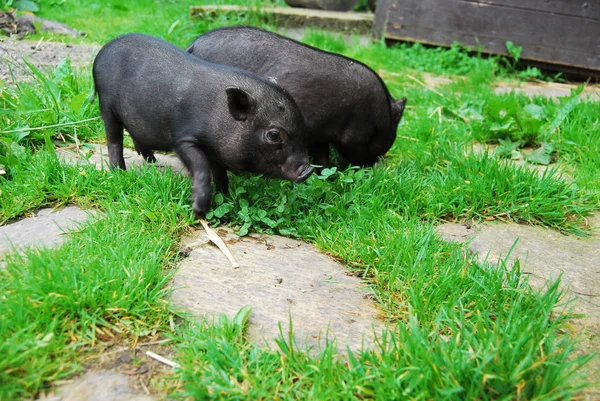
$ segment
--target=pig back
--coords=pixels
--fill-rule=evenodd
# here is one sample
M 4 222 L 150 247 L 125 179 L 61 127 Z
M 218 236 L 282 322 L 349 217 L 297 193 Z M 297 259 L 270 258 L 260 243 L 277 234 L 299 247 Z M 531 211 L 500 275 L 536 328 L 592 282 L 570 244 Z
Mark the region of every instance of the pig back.
M 195 142 L 211 144 L 207 135 L 217 130 L 221 132 L 231 129 L 234 123 L 227 110 L 226 87 L 236 86 L 254 93 L 270 89 L 269 83 L 257 84 L 257 78 L 244 71 L 238 71 L 230 67 L 216 65 L 193 57 L 177 47 L 159 39 L 139 34 L 127 34 L 114 39 L 101 49 L 94 62 L 93 73 L 101 109 L 109 110 L 125 127 L 140 146 L 161 150 L 170 150 L 179 133 L 190 135 L 201 132 L 206 134 L 195 138 Z M 182 129 L 174 131 L 174 125 Z
M 391 98 L 387 89 L 378 75 L 366 65 L 341 55 L 323 51 L 271 32 L 251 27 L 233 27 L 217 29 L 206 33 L 197 38 L 187 51 L 207 61 L 232 66 L 250 71 L 264 77 L 272 78 L 291 94 L 303 113 L 310 130 L 326 136 L 328 140 L 335 140 L 354 125 L 386 133 L 391 130 Z

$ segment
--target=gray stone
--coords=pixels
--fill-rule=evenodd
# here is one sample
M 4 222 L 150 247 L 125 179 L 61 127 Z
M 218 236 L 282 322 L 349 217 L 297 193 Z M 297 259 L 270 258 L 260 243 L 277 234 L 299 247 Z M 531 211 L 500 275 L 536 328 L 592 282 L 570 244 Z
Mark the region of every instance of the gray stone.
M 512 223 L 504 224 L 485 224 L 478 228 L 468 228 L 460 224 L 447 223 L 437 227 L 441 237 L 447 240 L 469 243 L 470 250 L 477 253 L 482 260 L 486 259 L 493 264 L 511 254 L 506 263 L 510 266 L 518 259 L 523 273 L 528 274 L 530 283 L 534 288 L 541 289 L 548 280 L 553 280 L 562 276 L 562 281 L 568 291 L 578 298 L 576 310 L 581 313 L 585 313 L 600 319 L 600 235 L 597 228 L 589 239 L 572 235 L 566 235 L 551 229 Z M 595 217 L 589 221 L 596 226 L 600 226 L 600 217 Z
M 287 28 L 314 28 L 332 31 L 345 32 L 370 36 L 373 28 L 373 13 L 345 11 L 331 11 L 307 8 L 283 7 L 260 7 L 260 17 L 277 21 L 278 26 Z M 190 19 L 202 19 L 220 17 L 227 15 L 239 15 L 246 14 L 254 9 L 253 7 L 233 5 L 203 5 L 203 6 L 190 6 Z
M 37 400 L 44 401 L 153 401 L 154 397 L 137 393 L 129 384 L 126 376 L 120 373 L 108 371 L 103 371 L 95 372 L 89 371 L 82 377 L 71 383 L 59 387 L 51 394 Z
M 571 95 L 572 90 L 577 89 L 578 85 L 574 84 L 550 82 L 513 82 L 501 81 L 493 85 L 493 89 L 496 94 L 504 94 L 513 92 L 531 97 L 536 96 L 543 96 L 549 98 L 557 98 Z M 438 88 L 456 81 L 464 80 L 464 77 L 455 76 L 451 77 L 435 75 L 427 73 L 416 73 L 422 78 L 422 82 L 416 81 L 419 85 L 428 88 Z M 600 85 L 594 84 L 587 84 L 581 96 L 582 98 L 594 101 L 600 100 Z M 393 77 L 394 73 L 387 71 L 379 71 L 380 75 L 385 79 L 386 75 Z M 403 73 L 410 78 L 412 78 L 409 74 Z
M 322 344 L 329 328 L 329 338 L 336 337 L 339 346 L 342 351 L 347 343 L 352 349 L 359 349 L 364 338 L 366 345 L 373 345 L 373 328 L 380 333 L 384 325 L 378 318 L 367 291 L 360 289 L 365 286 L 358 278 L 347 275 L 348 270 L 305 243 L 281 237 L 253 235 L 241 238 L 224 229 L 218 229 L 229 241 L 231 250 L 242 265 L 241 269 L 232 269 L 224 255 L 215 247 L 210 244 L 203 229 L 184 241 L 186 247 L 191 247 L 190 257 L 184 262 L 173 280 L 174 292 L 172 301 L 199 316 L 214 316 L 222 313 L 233 317 L 242 307 L 249 305 L 253 306 L 248 333 L 252 340 L 261 343 L 265 340 L 272 345 L 279 332 L 278 323 L 287 333 L 290 315 L 299 346 Z M 78 163 L 91 163 L 107 169 L 108 156 L 106 146 L 97 146 L 89 158 L 70 150 L 61 152 L 61 157 L 65 160 Z M 173 155 L 156 154 L 158 165 L 170 168 L 177 172 L 187 173 L 178 158 Z M 146 162 L 135 151 L 126 148 L 124 153 L 127 167 Z
M 47 208 L 37 211 L 35 215 L 17 221 L 0 227 L 0 254 L 10 252 L 15 249 L 33 246 L 53 246 L 61 243 L 65 238 L 64 234 L 88 218 L 89 212 L 83 210 L 75 206 L 68 206 L 62 209 L 55 209 Z
M 337 38 L 342 38 L 347 45 L 352 47 L 359 46 L 368 46 L 372 41 L 371 37 L 367 35 L 363 34 L 352 34 L 341 32 L 335 32 L 331 34 L 335 34 Z M 287 27 L 285 30 L 279 31 L 279 33 L 294 40 L 301 41 L 305 35 L 306 29 L 304 28 Z
M 530 156 L 536 149 L 529 147 L 527 148 L 520 148 L 518 151 L 518 157 L 514 159 L 508 158 L 499 158 L 498 156 L 499 163 L 517 168 L 524 167 L 531 171 L 535 172 L 541 177 L 555 170 L 553 177 L 567 181 L 572 180 L 571 171 L 569 171 L 567 166 L 559 162 L 546 165 L 541 165 L 530 162 L 525 158 Z M 467 153 L 473 153 L 477 155 L 481 155 L 485 153 L 490 157 L 497 157 L 495 153 L 496 149 L 500 146 L 497 144 L 485 144 L 474 142 L 466 148 Z
M 347 344 L 353 350 L 360 349 L 362 345 L 371 346 L 373 342 L 373 332 L 380 333 L 384 326 L 370 300 L 370 293 L 358 277 L 349 276 L 346 268 L 307 244 L 300 241 L 277 236 L 255 235 L 240 238 L 227 229 L 217 229 L 241 267 L 234 269 L 224 255 L 210 243 L 203 230 L 196 231 L 184 241 L 185 249 L 190 253 L 173 278 L 173 303 L 200 317 L 213 317 L 219 314 L 225 314 L 232 318 L 243 306 L 251 305 L 252 309 L 249 320 L 248 335 L 252 342 L 273 345 L 273 339 L 279 335 L 279 323 L 286 337 L 291 317 L 297 344 L 301 347 L 323 345 L 326 337 L 330 339 L 335 336 L 338 348 L 344 351 Z

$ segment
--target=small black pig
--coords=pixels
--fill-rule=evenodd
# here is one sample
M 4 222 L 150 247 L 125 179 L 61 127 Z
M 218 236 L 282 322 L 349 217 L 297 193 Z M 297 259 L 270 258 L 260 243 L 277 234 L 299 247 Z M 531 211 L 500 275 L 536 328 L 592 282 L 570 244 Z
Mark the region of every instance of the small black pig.
M 100 50 L 93 64 L 93 75 L 107 137 L 110 166 L 125 169 L 123 154 L 123 127 L 129 132 L 137 150 L 147 161 L 155 161 L 153 150 L 174 151 L 191 173 L 193 210 L 198 215 L 203 216 L 209 208 L 211 196 L 211 173 L 218 191 L 227 191 L 228 183 L 227 170 L 254 172 L 302 183 L 312 172 L 305 142 L 306 126 L 301 113 L 291 96 L 278 86 L 249 72 L 205 62 L 162 40 L 141 34 L 126 34 L 111 41 Z
M 397 126 L 403 114 L 406 98 L 394 101 L 382 80 L 371 68 L 357 61 L 338 54 L 326 52 L 271 32 L 256 28 L 240 26 L 216 29 L 201 35 L 188 47 L 187 51 L 207 61 L 244 69 L 265 77 L 271 77 L 292 95 L 300 108 L 308 126 L 307 139 L 314 164 L 329 165 L 329 144 L 333 146 L 348 163 L 363 166 L 373 164 L 390 149 L 396 137 Z

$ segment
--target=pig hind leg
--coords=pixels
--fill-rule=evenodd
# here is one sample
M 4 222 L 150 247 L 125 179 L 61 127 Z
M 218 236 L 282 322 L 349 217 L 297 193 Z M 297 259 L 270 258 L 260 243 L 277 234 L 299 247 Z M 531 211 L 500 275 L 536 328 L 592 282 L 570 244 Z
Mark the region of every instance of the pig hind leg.
M 151 163 L 156 163 L 157 160 L 156 159 L 152 150 L 150 149 L 141 149 L 137 152 L 140 154 L 141 154 L 146 161 L 146 162 Z
M 112 169 L 113 168 L 117 167 L 124 170 L 126 169 L 123 153 L 123 124 L 115 117 L 113 113 L 106 111 L 102 111 L 102 117 L 104 121 L 106 134 L 109 158 L 109 163 Z
M 157 161 L 155 157 L 152 149 L 141 145 L 140 144 L 134 137 L 135 136 L 131 136 L 131 138 L 134 143 L 135 148 L 138 154 L 142 155 L 142 156 L 146 162 L 150 163 L 154 163 Z

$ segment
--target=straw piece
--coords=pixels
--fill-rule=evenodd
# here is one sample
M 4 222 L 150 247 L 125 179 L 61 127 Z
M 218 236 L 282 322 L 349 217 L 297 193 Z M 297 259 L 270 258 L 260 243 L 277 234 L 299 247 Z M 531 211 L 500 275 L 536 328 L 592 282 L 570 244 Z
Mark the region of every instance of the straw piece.
M 146 355 L 162 363 L 172 367 L 175 368 L 180 366 L 176 363 L 170 360 L 150 351 L 146 351 Z
M 200 222 L 204 228 L 210 241 L 214 243 L 222 252 L 226 256 L 230 262 L 233 268 L 239 268 L 240 266 L 236 261 L 224 242 L 215 231 L 211 229 L 206 221 L 201 219 Z

